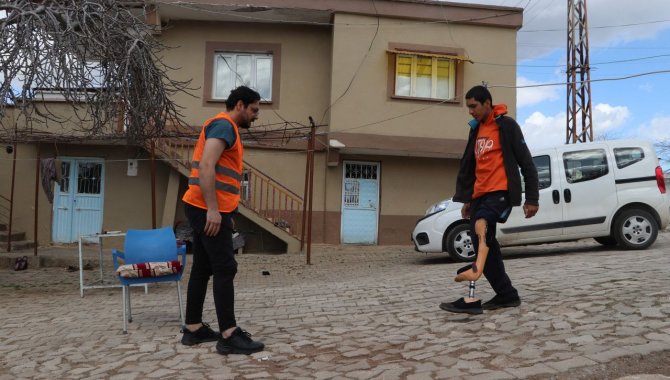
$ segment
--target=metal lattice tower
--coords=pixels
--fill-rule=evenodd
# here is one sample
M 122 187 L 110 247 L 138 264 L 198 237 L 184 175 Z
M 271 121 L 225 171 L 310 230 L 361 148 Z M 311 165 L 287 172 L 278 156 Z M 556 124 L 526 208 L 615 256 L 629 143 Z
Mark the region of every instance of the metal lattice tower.
M 568 0 L 567 50 L 567 119 L 566 144 L 593 141 L 591 95 L 587 19 L 586 0 Z M 578 130 L 577 121 L 581 117 L 581 130 Z

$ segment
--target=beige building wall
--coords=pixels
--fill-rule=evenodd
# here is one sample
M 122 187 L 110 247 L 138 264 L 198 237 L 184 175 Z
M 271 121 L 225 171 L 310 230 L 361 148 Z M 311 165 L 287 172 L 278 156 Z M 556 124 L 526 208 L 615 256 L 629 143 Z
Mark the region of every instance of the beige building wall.
M 466 140 L 469 129 L 466 125 L 470 118 L 464 103 L 464 92 L 483 81 L 493 84 L 515 85 L 516 30 L 470 25 L 431 23 L 412 20 L 381 18 L 377 29 L 377 18 L 357 15 L 336 14 L 333 41 L 333 73 L 331 97 L 335 103 L 331 110 L 330 132 L 434 139 L 435 143 L 439 140 Z M 378 162 L 381 166 L 378 244 L 410 244 L 409 235 L 416 221 L 431 204 L 454 195 L 459 158 L 422 158 L 419 152 L 382 152 L 378 155 L 347 154 L 345 147 L 339 158 L 340 166 L 327 168 L 326 199 L 323 234 L 326 243 L 340 243 L 342 167 L 341 162 L 345 160 Z M 389 77 L 390 63 L 388 50 L 394 44 L 418 44 L 435 47 L 439 50 L 457 50 L 476 63 L 462 62 L 461 78 L 462 86 L 455 102 L 435 102 L 392 98 Z M 494 102 L 506 102 L 511 109 L 515 109 L 515 90 L 493 90 Z M 482 63 L 503 63 L 499 66 L 486 65 Z M 499 46 L 505 46 L 510 48 L 501 52 Z M 354 81 L 347 92 L 347 87 L 354 76 Z M 452 156 L 456 152 L 444 152 Z
M 181 68 L 174 72 L 174 77 L 181 80 L 193 79 L 192 83 L 194 97 L 181 94 L 174 97 L 175 101 L 184 107 L 183 113 L 187 122 L 198 129 L 202 127 L 203 122 L 221 111 L 225 111 L 225 104 L 218 102 L 204 102 L 206 82 L 211 79 L 205 76 L 206 43 L 263 44 L 279 44 L 281 48 L 281 56 L 274 58 L 276 64 L 279 57 L 281 66 L 280 79 L 280 94 L 273 94 L 273 98 L 278 95 L 279 99 L 271 104 L 262 104 L 258 121 L 254 125 L 257 134 L 263 134 L 263 126 L 272 125 L 271 128 L 281 128 L 284 120 L 309 125 L 308 117 L 312 116 L 317 123 L 322 122 L 322 116 L 330 103 L 331 42 L 331 31 L 329 27 L 249 23 L 238 23 L 224 22 L 220 23 L 179 21 L 163 31 L 159 39 L 167 45 L 179 47 L 165 53 L 166 63 Z
M 103 159 L 105 163 L 104 198 L 102 230 L 126 230 L 130 228 L 146 229 L 152 227 L 151 163 L 148 152 L 133 147 L 123 146 L 101 146 L 41 143 L 39 147 L 39 155 L 42 159 L 57 156 L 61 158 L 66 157 Z M 18 144 L 17 149 L 16 171 L 14 189 L 13 232 L 25 232 L 28 239 L 34 240 L 36 163 L 38 155 L 38 144 Z M 53 204 L 49 202 L 41 185 L 38 181 L 37 197 L 38 219 L 38 244 L 44 245 L 52 241 Z M 156 213 L 157 227 L 161 227 L 169 172 L 171 169 L 161 161 L 156 161 Z M 3 196 L 9 197 L 11 190 L 12 155 L 0 151 L 2 158 L 0 165 L 0 175 L 3 179 L 0 191 Z M 128 158 L 138 159 L 138 176 L 127 176 Z
M 377 18 L 357 15 L 336 14 L 333 36 L 333 70 L 331 98 L 337 99 L 344 93 L 352 77 L 357 76 L 349 90 L 331 109 L 331 132 L 365 133 L 402 136 L 444 138 L 467 138 L 466 124 L 469 118 L 463 102 L 463 94 L 457 94 L 459 102 L 455 104 L 401 99 L 391 99 L 387 96 L 389 63 L 387 51 L 390 43 L 417 44 L 447 48 L 464 49 L 465 55 L 476 63 L 464 62 L 464 91 L 485 81 L 491 84 L 516 85 L 516 30 L 472 25 L 433 23 L 412 20 L 380 18 L 377 32 Z M 511 108 L 515 108 L 515 90 L 495 90 L 494 101 L 507 103 Z M 380 120 L 401 116 L 378 124 Z M 497 63 L 490 65 L 484 63 Z

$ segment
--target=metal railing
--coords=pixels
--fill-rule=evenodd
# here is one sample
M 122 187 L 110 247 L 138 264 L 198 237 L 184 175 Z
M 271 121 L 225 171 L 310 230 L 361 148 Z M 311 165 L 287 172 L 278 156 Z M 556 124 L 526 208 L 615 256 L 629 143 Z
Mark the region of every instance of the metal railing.
M 0 195 L 0 224 L 7 224 L 9 227 L 10 221 L 10 215 L 11 203 L 10 199 Z
M 299 239 L 302 227 L 302 212 L 304 203 L 302 198 L 273 179 L 248 163 L 244 162 L 243 180 L 241 186 L 241 202 L 244 206 L 273 223 L 276 226 Z
M 7 236 L 6 249 L 9 253 L 11 251 L 12 233 L 12 203 L 10 199 L 0 195 L 0 224 L 5 224 L 6 228 Z
M 287 233 L 299 239 L 302 227 L 302 212 L 304 205 L 303 199 L 298 195 L 271 177 L 248 163 L 244 161 L 243 178 L 240 191 L 242 205 L 273 224 Z M 193 136 L 161 138 L 155 140 L 155 155 L 159 158 L 164 160 L 186 177 L 190 175 L 192 155 L 198 136 L 195 132 Z

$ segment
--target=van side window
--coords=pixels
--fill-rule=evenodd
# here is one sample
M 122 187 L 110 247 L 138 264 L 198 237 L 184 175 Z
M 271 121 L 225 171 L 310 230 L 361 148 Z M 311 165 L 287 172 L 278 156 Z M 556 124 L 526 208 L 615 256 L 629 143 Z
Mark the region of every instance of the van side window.
M 547 154 L 542 156 L 532 157 L 538 173 L 539 186 L 539 190 L 547 188 L 551 186 L 551 177 L 550 158 Z
M 595 179 L 608 174 L 609 171 L 605 151 L 602 149 L 595 149 L 591 150 L 586 150 L 569 152 L 563 153 L 563 158 L 566 175 L 566 179 L 568 183 L 577 183 Z
M 533 157 L 533 161 L 538 173 L 539 190 L 547 188 L 551 186 L 551 177 L 550 158 L 547 154 L 542 156 L 537 156 Z M 522 181 L 521 183 L 522 187 L 522 192 L 525 192 L 525 183 L 523 179 L 523 175 L 521 173 Z
M 644 159 L 644 153 L 643 149 L 635 147 L 636 148 L 630 147 L 632 148 L 615 148 L 613 149 L 617 166 L 620 169 L 631 165 Z

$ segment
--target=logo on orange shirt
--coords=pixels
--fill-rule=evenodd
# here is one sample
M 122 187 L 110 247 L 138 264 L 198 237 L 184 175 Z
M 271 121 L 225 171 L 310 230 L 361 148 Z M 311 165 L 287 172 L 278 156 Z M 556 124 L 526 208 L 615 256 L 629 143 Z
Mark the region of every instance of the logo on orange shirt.
M 493 148 L 494 144 L 493 140 L 487 137 L 481 137 L 476 140 L 475 149 L 475 155 L 476 159 L 480 159 L 484 155 Z

